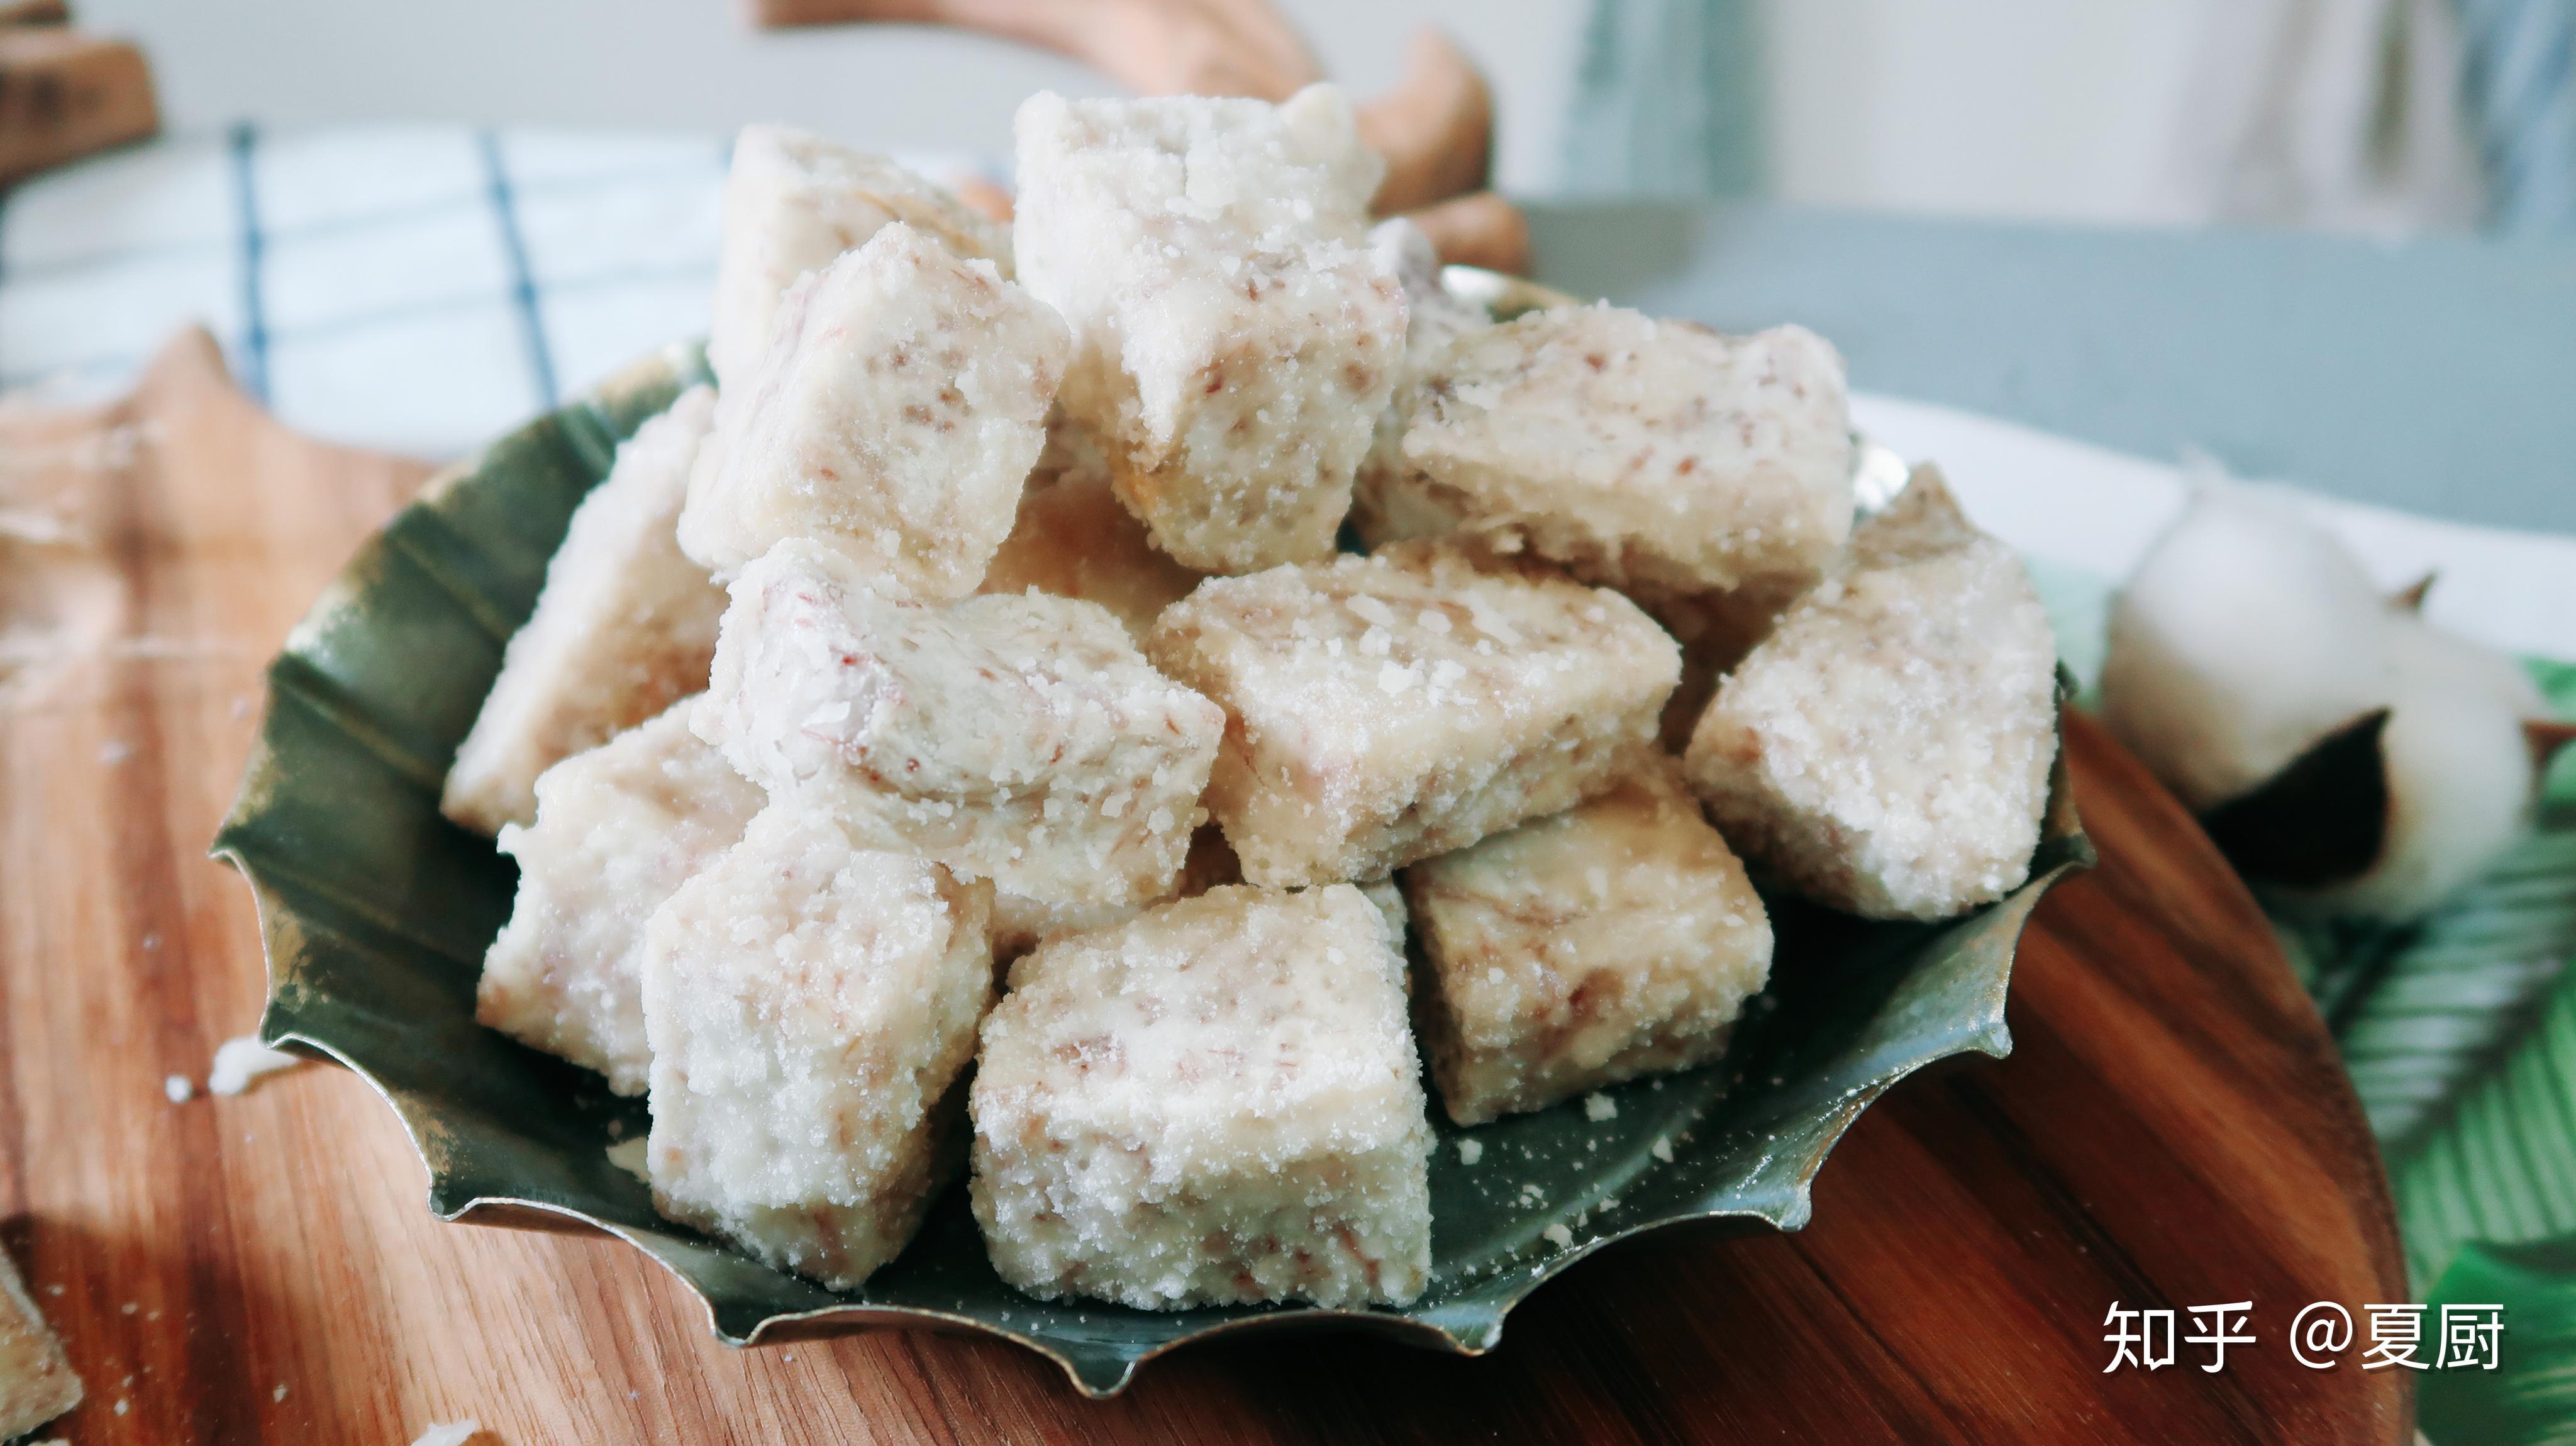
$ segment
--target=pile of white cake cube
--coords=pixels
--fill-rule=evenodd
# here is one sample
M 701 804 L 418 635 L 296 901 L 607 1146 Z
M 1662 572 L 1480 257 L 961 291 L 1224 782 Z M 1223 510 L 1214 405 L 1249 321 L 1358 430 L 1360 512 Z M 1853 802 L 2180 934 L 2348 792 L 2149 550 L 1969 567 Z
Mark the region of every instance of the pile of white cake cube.
M 518 860 L 519 894 L 480 980 L 480 1019 L 650 1100 L 647 1172 L 659 1211 L 835 1289 L 855 1288 L 900 1251 L 961 1168 L 995 1269 L 1020 1290 L 1156 1309 L 1290 1299 L 1351 1308 L 1417 1299 L 1432 1269 L 1427 1082 L 1462 1127 L 1715 1059 L 1773 964 L 1773 930 L 1753 879 L 1871 918 L 1944 919 L 2000 898 L 2028 876 L 2054 751 L 2053 642 L 2019 561 L 1970 525 L 1928 469 L 1890 509 L 1855 526 L 1842 361 L 1795 326 L 1743 338 L 1597 305 L 1495 320 L 1449 295 L 1418 231 L 1367 220 L 1380 171 L 1339 92 L 1318 86 L 1287 101 L 1031 99 L 1019 114 L 1017 214 L 1006 230 L 888 162 L 780 129 L 746 130 L 735 147 L 709 356 L 716 378 L 641 427 L 580 510 L 447 782 L 444 809 Z

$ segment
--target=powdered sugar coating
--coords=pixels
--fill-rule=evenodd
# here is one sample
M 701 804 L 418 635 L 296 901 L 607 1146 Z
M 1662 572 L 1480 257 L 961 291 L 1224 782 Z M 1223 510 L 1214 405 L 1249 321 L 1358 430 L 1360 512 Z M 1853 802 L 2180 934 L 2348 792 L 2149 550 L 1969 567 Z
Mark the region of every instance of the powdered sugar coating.
M 812 1277 L 835 1289 L 854 1288 L 909 1241 L 931 1196 L 959 1164 L 956 1081 L 973 1054 L 976 1026 L 992 997 L 993 973 L 986 933 L 990 886 L 961 884 L 937 865 L 910 855 L 855 850 L 833 822 L 789 799 L 763 810 L 736 847 L 673 894 L 648 923 L 643 1001 L 652 1054 L 648 1172 L 658 1212 L 733 1241 L 766 1263 Z
M 1345 1308 L 1418 1297 L 1431 1265 L 1427 1161 L 1432 1142 L 1399 980 L 1403 967 L 1372 904 L 1348 885 L 1291 893 L 1235 885 L 1155 908 L 1117 928 L 1058 936 L 1013 966 L 1010 993 L 986 1021 L 971 1107 L 975 1127 L 973 1201 L 995 1269 L 1014 1286 L 1045 1298 L 1085 1295 L 1149 1309 L 1297 1298 Z
M 1603 305 L 1557 308 L 1463 334 L 1407 367 L 1400 464 L 1377 477 L 1354 517 L 1369 542 L 1464 529 L 1504 553 L 1526 550 L 1565 566 L 1582 580 L 1631 592 L 1652 607 L 1656 595 L 1745 594 L 1773 614 L 1813 581 L 1851 529 L 1850 426 L 1842 361 L 1829 344 L 1802 328 L 1788 325 L 1742 338 Z
M 1856 530 L 1847 567 L 1800 602 L 1723 683 L 1693 733 L 1685 760 L 1690 779 L 1728 840 L 1752 863 L 1820 902 L 1867 917 L 1938 919 L 1999 898 L 2025 881 L 2039 835 L 2055 747 L 2055 640 L 2019 557 L 1969 524 L 1935 471 L 1923 467 L 1894 505 Z
M 1010 266 L 1009 239 L 1004 229 L 964 206 L 942 188 L 881 156 L 864 153 L 789 127 L 746 126 L 735 139 L 722 205 L 722 229 L 708 347 L 710 365 L 725 388 L 746 386 L 769 347 L 778 299 L 801 274 L 822 269 L 844 252 L 857 248 L 885 226 L 900 221 L 926 233 L 959 255 Z
M 1626 598 L 1534 571 L 1486 568 L 1441 547 L 1406 545 L 1372 556 L 1211 580 L 1165 613 L 1145 645 L 1156 666 L 1220 702 L 1230 717 L 1206 798 L 1251 882 L 1279 887 L 1369 878 L 1573 804 L 1605 788 L 1653 747 L 1657 714 L 1679 675 L 1674 643 Z
M 1167 894 L 1183 863 L 1225 719 L 1218 706 L 1150 668 L 1117 618 L 1097 604 L 1033 593 L 974 597 L 938 608 L 889 600 L 872 591 L 870 574 L 843 554 L 809 541 L 784 542 L 737 579 L 717 652 L 713 686 L 695 726 L 741 770 L 776 794 L 800 793 L 833 812 L 864 846 L 917 850 L 970 876 L 1049 905 L 1140 904 Z
M 1046 306 L 1000 276 L 991 262 L 960 259 L 926 234 L 897 222 L 792 286 L 779 305 L 773 343 L 751 379 L 725 392 L 715 439 L 693 474 L 677 537 L 688 554 L 726 578 L 785 537 L 812 537 L 831 542 L 881 572 L 883 589 L 936 599 L 972 593 L 1013 522 L 1023 481 L 1044 445 L 1046 418 L 1066 363 L 1065 327 Z
M 1017 118 L 1019 188 L 1013 240 L 1022 282 L 1064 314 L 1075 343 L 1063 395 L 1066 411 L 1107 443 L 1117 489 L 1163 550 L 1191 568 L 1230 573 L 1328 556 L 1350 498 L 1350 481 L 1393 385 L 1407 321 L 1398 281 L 1366 242 L 1366 207 L 1384 167 L 1358 138 L 1349 102 L 1331 86 L 1313 86 L 1284 103 L 1188 97 L 1070 101 L 1045 92 L 1024 103 Z
M 1721 1054 L 1743 1005 L 1767 981 L 1774 943 L 1766 911 L 1739 862 L 1687 792 L 1675 762 L 1661 758 L 1599 798 L 1408 868 L 1404 883 L 1422 941 L 1427 983 L 1417 1015 L 1429 1064 L 1452 1120 L 1470 1126 L 1655 1072 L 1688 1068 Z
M 487 952 L 477 994 L 477 1019 L 530 1045 L 604 1074 L 618 1095 L 644 1094 L 649 1063 L 641 1001 L 643 930 L 647 917 L 688 879 L 739 839 L 764 796 L 688 730 L 693 698 L 607 743 L 556 764 L 537 780 L 538 812 L 533 826 L 505 825 L 498 846 L 520 865 L 512 915 Z
M 691 388 L 620 447 L 610 473 L 577 507 L 530 618 L 509 641 L 502 668 L 445 780 L 441 810 L 460 825 L 488 834 L 534 818 L 536 777 L 555 762 L 605 742 L 704 687 L 725 595 L 674 543 L 673 530 L 693 463 L 709 430 L 715 397 L 709 388 Z

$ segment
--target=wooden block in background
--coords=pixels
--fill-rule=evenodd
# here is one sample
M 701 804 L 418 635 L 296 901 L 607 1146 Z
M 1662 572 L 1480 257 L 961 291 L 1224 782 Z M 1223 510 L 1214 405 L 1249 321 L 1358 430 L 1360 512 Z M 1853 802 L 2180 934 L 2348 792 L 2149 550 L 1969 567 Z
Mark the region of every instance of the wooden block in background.
M 159 130 L 159 115 L 147 62 L 133 44 L 36 23 L 0 24 L 0 185 L 97 151 L 149 137 Z

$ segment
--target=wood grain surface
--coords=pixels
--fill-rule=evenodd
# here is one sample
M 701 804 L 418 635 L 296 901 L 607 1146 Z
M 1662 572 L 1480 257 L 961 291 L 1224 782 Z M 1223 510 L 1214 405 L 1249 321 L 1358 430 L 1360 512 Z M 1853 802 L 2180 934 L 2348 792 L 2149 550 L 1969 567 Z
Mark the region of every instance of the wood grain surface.
M 348 552 L 416 486 L 425 469 L 295 439 L 230 390 L 210 342 L 177 341 L 127 406 L 82 417 L 0 414 L 0 917 L 0 1228 L 90 1388 L 55 1434 L 92 1443 L 408 1442 L 431 1421 L 478 1418 L 490 1443 L 657 1442 L 1921 1441 L 2405 1443 L 2412 1429 L 2408 1373 L 2298 1367 L 2284 1337 L 2300 1306 L 2407 1298 L 2381 1167 L 2324 1033 L 2251 902 L 2176 805 L 2095 727 L 2068 722 L 2076 791 L 2103 865 L 2050 897 L 2023 946 L 2011 1009 L 2015 1056 L 1910 1081 L 1863 1118 L 1820 1177 L 1813 1227 L 1796 1236 L 1682 1232 L 1614 1250 L 1528 1301 L 1493 1355 L 1469 1361 L 1346 1336 L 1258 1337 L 1182 1350 L 1112 1402 L 1086 1403 L 1043 1361 L 1000 1342 L 892 1332 L 738 1352 L 718 1347 L 680 1290 L 618 1242 L 438 1224 L 422 1208 L 423 1174 L 391 1114 L 350 1074 L 308 1066 L 236 1098 L 166 1099 L 165 1076 L 203 1080 L 215 1044 L 254 1027 L 264 986 L 247 890 L 203 855 L 254 729 L 259 667 Z M 2110 1304 L 2180 1306 L 2251 1299 L 2257 1340 L 2224 1369 L 2103 1372 Z

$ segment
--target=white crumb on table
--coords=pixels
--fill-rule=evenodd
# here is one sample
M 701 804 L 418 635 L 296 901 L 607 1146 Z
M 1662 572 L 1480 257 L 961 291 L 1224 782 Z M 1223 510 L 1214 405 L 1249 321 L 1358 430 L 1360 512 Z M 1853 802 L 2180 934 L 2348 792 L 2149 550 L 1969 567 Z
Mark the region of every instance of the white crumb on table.
M 1570 1248 L 1572 1241 L 1571 1229 L 1563 1221 L 1548 1225 L 1542 1233 L 1545 1238 L 1560 1249 Z
M 306 1062 L 302 1057 L 265 1047 L 254 1035 L 226 1040 L 216 1049 L 206 1087 L 215 1094 L 230 1096 L 242 1095 L 259 1077 L 293 1068 Z
M 473 1417 L 454 1422 L 430 1424 L 414 1441 L 411 1446 L 463 1446 L 481 1430 L 479 1422 Z
M 1655 1139 L 1650 1147 L 1650 1152 L 1654 1158 L 1663 1163 L 1673 1163 L 1674 1153 L 1669 1138 L 1660 1136 Z
M 174 1104 L 184 1103 L 193 1097 L 196 1087 L 187 1075 L 173 1074 L 166 1077 L 164 1083 L 164 1092 L 169 1101 Z
M 1619 1112 L 1616 1102 L 1605 1094 L 1595 1092 L 1584 1098 L 1584 1110 L 1587 1121 L 1600 1122 L 1615 1118 Z
M 1460 1161 L 1463 1165 L 1474 1166 L 1480 1162 L 1484 1152 L 1484 1147 L 1481 1141 L 1468 1138 L 1462 1138 L 1457 1141 L 1457 1149 Z

